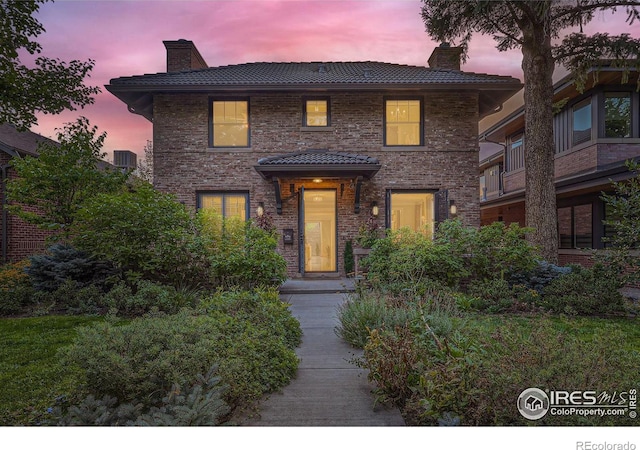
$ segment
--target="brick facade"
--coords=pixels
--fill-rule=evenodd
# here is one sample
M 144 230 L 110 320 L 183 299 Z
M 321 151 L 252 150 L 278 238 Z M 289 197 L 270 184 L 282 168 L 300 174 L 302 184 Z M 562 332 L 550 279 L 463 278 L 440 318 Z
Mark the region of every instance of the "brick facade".
M 5 211 L 0 214 L 0 254 L 1 262 L 13 262 L 21 260 L 31 255 L 42 252 L 45 248 L 45 242 L 49 234 L 33 225 L 26 223 L 16 216 Z M 0 152 L 0 165 L 6 166 L 6 174 L 9 179 L 13 179 L 16 175 L 14 170 L 9 166 L 10 160 L 9 155 L 4 152 Z M 5 189 L 0 189 L 0 204 L 5 205 Z M 3 234 L 6 230 L 6 236 Z
M 331 127 L 311 130 L 302 126 L 302 108 L 304 93 L 266 93 L 249 95 L 250 120 L 250 148 L 228 149 L 221 150 L 209 148 L 209 96 L 202 94 L 159 94 L 154 97 L 153 115 L 154 167 L 154 185 L 160 190 L 173 193 L 189 207 L 195 208 L 197 193 L 204 191 L 241 191 L 249 193 L 251 215 L 254 216 L 259 202 L 264 202 L 265 210 L 273 216 L 279 233 L 284 229 L 294 229 L 294 236 L 298 236 L 298 212 L 297 193 L 300 187 L 336 189 L 338 201 L 338 272 L 344 275 L 343 256 L 345 242 L 356 237 L 359 228 L 369 216 L 371 202 L 375 201 L 380 207 L 379 225 L 384 226 L 386 190 L 447 190 L 458 207 L 458 215 L 465 224 L 478 226 L 480 222 L 477 167 L 478 150 L 477 135 L 478 111 L 478 94 L 471 92 L 430 91 L 410 96 L 423 98 L 424 120 L 424 147 L 383 147 L 383 116 L 384 92 L 327 92 L 331 106 Z M 374 177 L 362 185 L 360 214 L 354 214 L 355 189 L 353 179 L 328 179 L 317 185 L 309 179 L 281 179 L 282 215 L 276 215 L 274 185 L 260 176 L 254 169 L 259 158 L 312 149 L 323 149 L 361 154 L 377 158 L 383 166 Z M 287 258 L 289 275 L 298 275 L 298 242 L 292 245 L 284 245 L 280 239 L 278 250 Z

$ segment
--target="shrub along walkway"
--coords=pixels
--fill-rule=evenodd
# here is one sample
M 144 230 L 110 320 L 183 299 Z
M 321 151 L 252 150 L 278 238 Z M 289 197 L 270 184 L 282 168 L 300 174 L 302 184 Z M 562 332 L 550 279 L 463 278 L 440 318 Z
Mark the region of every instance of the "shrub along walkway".
M 344 291 L 352 289 L 354 285 L 348 280 L 316 280 L 312 281 L 290 281 L 281 288 L 282 299 L 291 304 L 291 312 L 300 321 L 303 332 L 302 344 L 296 351 L 301 360 L 296 378 L 279 393 L 274 394 L 259 406 L 257 415 L 240 421 L 242 425 L 266 426 L 401 426 L 405 423 L 397 409 L 388 409 L 378 405 L 374 409 L 374 398 L 364 370 L 358 368 L 348 360 L 363 354 L 360 350 L 353 348 L 335 335 L 334 328 L 337 324 L 336 307 L 345 300 Z

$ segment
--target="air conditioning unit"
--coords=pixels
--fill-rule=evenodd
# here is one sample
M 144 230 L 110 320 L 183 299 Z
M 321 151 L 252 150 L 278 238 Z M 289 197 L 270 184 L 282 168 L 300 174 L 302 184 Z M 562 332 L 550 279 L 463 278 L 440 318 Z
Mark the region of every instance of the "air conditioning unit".
M 124 170 L 135 170 L 137 166 L 137 157 L 136 153 L 126 150 L 114 150 L 114 166 Z

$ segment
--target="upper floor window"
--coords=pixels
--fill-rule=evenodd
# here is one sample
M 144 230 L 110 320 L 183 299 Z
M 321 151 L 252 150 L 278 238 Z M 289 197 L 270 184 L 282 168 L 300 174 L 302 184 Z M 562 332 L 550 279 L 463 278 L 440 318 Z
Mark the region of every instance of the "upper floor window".
M 421 100 L 414 99 L 404 100 L 385 100 L 385 146 L 418 146 L 422 144 L 422 113 Z
M 249 216 L 249 194 L 245 192 L 207 192 L 198 194 L 197 205 L 199 209 L 207 209 L 212 210 L 221 216 L 227 219 L 234 218 L 244 221 L 248 220 Z
M 326 99 L 310 99 L 304 101 L 304 110 L 303 119 L 304 121 L 303 126 L 312 127 L 326 127 L 330 125 L 329 106 L 329 101 Z
M 575 145 L 592 140 L 591 139 L 592 119 L 591 108 L 591 99 L 589 98 L 577 104 L 573 108 L 573 133 L 572 144 Z
M 519 134 L 511 137 L 507 153 L 507 171 L 514 171 L 523 168 L 525 164 L 524 161 L 525 160 L 524 153 L 524 134 Z
M 249 105 L 247 100 L 212 100 L 212 147 L 249 147 Z
M 609 138 L 622 138 L 631 136 L 631 93 L 605 93 L 604 110 L 605 114 L 604 121 L 605 132 L 604 137 Z

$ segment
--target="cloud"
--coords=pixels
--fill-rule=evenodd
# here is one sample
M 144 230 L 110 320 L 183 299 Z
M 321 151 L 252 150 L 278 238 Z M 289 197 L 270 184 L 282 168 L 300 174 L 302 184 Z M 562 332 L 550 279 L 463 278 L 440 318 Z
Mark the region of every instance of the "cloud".
M 38 16 L 47 31 L 39 37 L 45 55 L 65 59 L 95 60 L 95 67 L 87 84 L 103 86 L 116 77 L 165 71 L 166 56 L 162 40 L 188 39 L 193 41 L 208 64 L 213 66 L 262 61 L 352 61 L 372 60 L 424 66 L 434 47 L 438 45 L 426 33 L 420 16 L 420 0 L 378 0 L 360 1 L 338 0 L 308 1 L 297 0 L 121 1 L 59 1 L 42 5 Z M 82 114 L 109 134 L 104 150 L 129 149 L 141 154 L 147 139 L 151 139 L 151 124 L 140 116 L 129 113 L 123 104 L 104 89 L 96 98 L 96 103 L 80 111 L 54 116 L 40 116 L 36 132 L 55 137 L 54 129 Z M 470 44 L 469 59 L 462 70 L 515 76 L 522 79 L 519 50 L 503 53 L 497 51 L 493 39 L 488 36 L 474 36 Z M 623 22 L 626 16 L 622 11 L 614 15 L 608 12 L 598 14 L 585 32 L 625 30 L 636 36 L 640 35 L 640 23 L 630 27 Z

